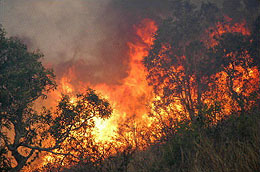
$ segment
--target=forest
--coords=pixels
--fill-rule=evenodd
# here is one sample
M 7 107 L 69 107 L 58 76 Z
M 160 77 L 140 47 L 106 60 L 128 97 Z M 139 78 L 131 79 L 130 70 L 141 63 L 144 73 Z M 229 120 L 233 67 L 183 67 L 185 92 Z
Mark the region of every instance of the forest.
M 32 26 L 22 25 L 19 19 L 11 18 L 17 14 L 0 13 L 0 37 L 0 171 L 51 172 L 166 172 L 213 172 L 251 172 L 260 171 L 260 0 L 223 0 L 219 1 L 189 0 L 113 0 L 98 2 L 107 5 L 99 6 L 100 16 L 96 17 L 90 26 L 79 19 L 87 20 L 84 4 L 91 4 L 95 7 L 99 3 L 91 0 L 86 1 L 62 2 L 23 1 L 19 2 L 3 0 L 0 3 L 0 10 L 4 10 L 17 3 L 24 7 L 31 3 L 37 9 L 43 10 L 46 21 L 39 21 L 41 11 L 30 14 Z M 78 9 L 81 13 L 72 15 L 67 11 L 67 4 L 69 10 Z M 61 29 L 44 32 L 53 24 Z M 21 9 L 20 17 L 28 10 Z M 62 20 L 57 21 L 52 13 Z M 67 23 L 75 21 L 75 25 Z M 36 32 L 33 27 L 41 30 Z M 47 17 L 50 11 L 51 19 Z M 93 9 L 92 15 L 96 15 Z M 56 37 L 57 32 L 60 37 Z

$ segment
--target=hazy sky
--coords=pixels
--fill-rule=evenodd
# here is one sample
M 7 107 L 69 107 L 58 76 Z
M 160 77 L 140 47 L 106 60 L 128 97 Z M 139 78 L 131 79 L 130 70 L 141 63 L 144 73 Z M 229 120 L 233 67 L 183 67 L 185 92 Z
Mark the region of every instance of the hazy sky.
M 0 0 L 0 22 L 8 33 L 8 36 L 17 36 L 25 42 L 31 50 L 39 49 L 45 56 L 45 61 L 52 65 L 56 70 L 57 76 L 64 72 L 70 65 L 77 65 L 78 76 L 80 75 L 79 79 L 86 80 L 93 82 L 97 82 L 117 83 L 127 75 L 128 65 L 127 42 L 135 39 L 133 32 L 133 25 L 137 24 L 144 18 L 155 18 L 160 15 L 167 7 L 166 1 L 156 0 L 131 0 L 127 1 L 119 0 Z
M 2 0 L 1 5 L 1 9 L 0 22 L 7 31 L 8 35 L 17 36 L 25 40 L 25 42 L 34 49 L 39 48 L 50 61 L 62 61 L 67 60 L 73 56 L 77 56 L 77 51 L 84 51 L 84 58 L 93 58 L 91 54 L 96 45 L 102 38 L 102 32 L 97 24 L 95 23 L 103 11 L 107 1 L 83 0 L 16 0 Z
M 137 24 L 144 18 L 151 18 L 155 20 L 164 15 L 169 7 L 166 0 L 0 0 L 0 24 L 2 24 L 9 36 L 16 36 L 23 40 L 31 50 L 41 49 L 39 50 L 45 54 L 45 62 L 52 65 L 57 75 L 63 75 L 70 66 L 76 66 L 78 80 L 88 81 L 94 83 L 98 83 L 102 82 L 116 84 L 127 75 L 129 58 L 127 54 L 128 51 L 127 42 L 135 40 L 135 36 L 133 33 L 133 25 Z

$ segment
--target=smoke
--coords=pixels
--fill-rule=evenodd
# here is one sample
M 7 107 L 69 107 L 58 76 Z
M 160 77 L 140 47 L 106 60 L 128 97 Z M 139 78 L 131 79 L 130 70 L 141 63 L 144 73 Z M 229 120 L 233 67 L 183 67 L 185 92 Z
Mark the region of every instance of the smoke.
M 8 33 L 8 36 L 15 36 L 20 38 L 28 45 L 30 50 L 34 50 L 39 49 L 45 56 L 44 63 L 49 64 L 54 68 L 57 78 L 65 74 L 68 69 L 74 66 L 76 78 L 77 80 L 86 81 L 93 84 L 103 83 L 110 84 L 119 84 L 122 79 L 126 77 L 129 69 L 128 62 L 129 62 L 127 42 L 136 40 L 132 25 L 138 24 L 143 18 L 151 18 L 155 20 L 163 16 L 168 6 L 168 1 L 152 0 L 134 0 L 130 1 L 118 0 L 58 0 L 2 0 L 0 3 L 0 22 Z
M 104 83 L 113 85 L 118 84 L 128 75 L 129 67 L 129 59 L 127 42 L 135 41 L 136 37 L 132 26 L 137 24 L 144 18 L 149 18 L 158 21 L 169 13 L 170 0 L 72 0 L 7 0 L 0 0 L 0 22 L 6 30 L 9 36 L 15 36 L 20 38 L 29 46 L 30 50 L 34 50 L 39 49 L 45 56 L 44 63 L 52 66 L 55 70 L 57 77 L 64 75 L 69 68 L 74 67 L 77 81 L 82 81 L 94 84 Z M 206 0 L 191 0 L 195 3 L 199 3 Z

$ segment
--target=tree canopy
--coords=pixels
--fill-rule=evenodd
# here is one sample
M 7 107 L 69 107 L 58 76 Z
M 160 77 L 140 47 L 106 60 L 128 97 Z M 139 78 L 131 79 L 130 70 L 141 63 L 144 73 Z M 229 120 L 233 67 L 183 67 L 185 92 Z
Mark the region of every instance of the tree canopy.
M 259 56 L 249 56 L 250 52 L 254 46 L 252 43 L 255 38 L 251 36 L 246 26 L 232 24 L 231 19 L 212 3 L 202 3 L 201 7 L 196 7 L 188 1 L 181 1 L 175 0 L 173 3 L 172 15 L 163 21 L 155 35 L 155 39 L 154 44 L 150 51 L 148 56 L 144 58 L 143 62 L 148 71 L 147 79 L 149 84 L 153 86 L 155 94 L 161 97 L 154 102 L 154 111 L 159 114 L 162 111 L 188 118 L 193 122 L 199 122 L 204 123 L 206 119 L 211 121 L 218 118 L 217 116 L 230 113 L 235 109 L 245 110 L 250 104 L 246 97 L 256 93 L 257 88 L 251 85 L 258 85 L 258 83 L 254 83 L 253 78 L 247 77 L 248 72 L 250 72 L 256 64 L 252 62 Z
M 3 29 L 1 27 L 0 32 L 0 116 L 1 124 L 0 128 L 1 152 L 1 166 L 2 170 L 8 170 L 9 168 L 13 171 L 18 171 L 33 161 L 38 157 L 40 152 L 48 152 L 53 154 L 79 158 L 80 149 L 73 146 L 82 142 L 82 137 L 75 135 L 75 132 L 86 134 L 94 125 L 93 117 L 108 118 L 112 111 L 108 102 L 96 94 L 94 90 L 88 89 L 85 93 L 76 95 L 76 102 L 71 102 L 70 97 L 65 95 L 61 99 L 54 113 L 45 108 L 40 111 L 33 108 L 34 102 L 40 97 L 45 98 L 48 91 L 55 89 L 56 86 L 52 70 L 46 69 L 40 61 L 43 56 L 40 52 L 29 52 L 26 46 L 18 38 L 7 38 Z M 11 167 L 8 159 L 15 160 L 15 167 Z M 11 153 L 11 157 L 5 154 L 7 151 Z M 66 144 L 71 145 L 69 148 Z

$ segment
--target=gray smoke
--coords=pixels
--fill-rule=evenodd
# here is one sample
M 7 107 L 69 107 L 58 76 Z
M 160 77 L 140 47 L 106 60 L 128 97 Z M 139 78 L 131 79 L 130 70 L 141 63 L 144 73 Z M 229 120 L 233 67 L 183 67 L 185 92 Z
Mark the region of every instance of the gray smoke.
M 87 81 L 93 84 L 101 83 L 114 84 L 119 84 L 122 79 L 127 76 L 127 72 L 129 69 L 128 62 L 129 60 L 127 42 L 137 39 L 133 31 L 133 25 L 137 24 L 144 18 L 151 18 L 156 21 L 167 13 L 169 6 L 169 0 L 0 0 L 0 24 L 2 24 L 9 36 L 16 36 L 23 40 L 28 45 L 31 50 L 39 49 L 45 55 L 45 59 L 44 63 L 49 64 L 55 69 L 57 77 L 64 75 L 71 66 L 74 66 L 76 70 L 76 80 Z
M 87 63 L 92 64 L 99 63 L 100 57 L 96 57 L 95 55 L 97 51 L 97 44 L 105 37 L 96 22 L 98 17 L 104 9 L 106 5 L 106 1 L 104 0 L 97 2 L 94 0 L 62 0 L 64 1 L 56 0 L 3 0 L 1 3 L 1 7 L 0 22 L 10 36 L 16 36 L 20 38 L 29 45 L 30 49 L 40 49 L 45 55 L 45 60 L 55 66 L 70 60 L 75 61 L 82 58 Z

